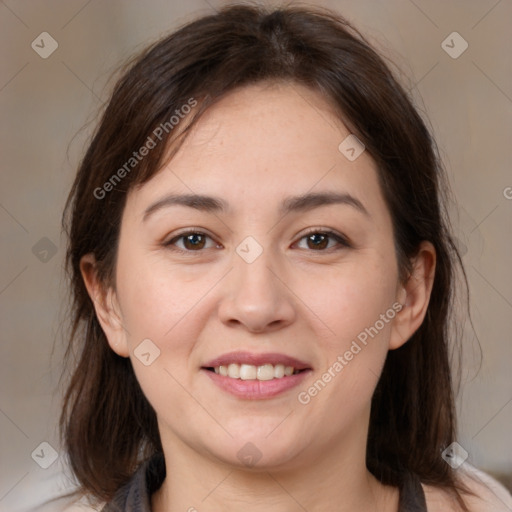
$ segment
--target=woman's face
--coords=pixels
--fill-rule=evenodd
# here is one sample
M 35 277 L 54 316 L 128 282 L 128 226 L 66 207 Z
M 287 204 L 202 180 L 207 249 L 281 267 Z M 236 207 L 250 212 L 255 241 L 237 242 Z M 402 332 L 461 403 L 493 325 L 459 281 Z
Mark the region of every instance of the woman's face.
M 111 346 L 118 354 L 130 357 L 142 389 L 157 413 L 163 445 L 228 463 L 278 468 L 297 467 L 340 446 L 350 450 L 349 442 L 361 447 L 366 439 L 371 397 L 389 349 L 398 346 L 407 338 L 397 325 L 403 289 L 399 285 L 391 219 L 380 189 L 375 164 L 366 151 L 354 159 L 361 148 L 345 140 L 350 133 L 319 95 L 299 85 L 255 85 L 233 92 L 204 115 L 172 161 L 145 185 L 130 192 L 122 219 L 116 273 L 115 310 L 124 329 L 106 330 Z M 203 197 L 185 201 L 178 198 L 193 195 Z M 301 372 L 288 375 L 290 366 Z

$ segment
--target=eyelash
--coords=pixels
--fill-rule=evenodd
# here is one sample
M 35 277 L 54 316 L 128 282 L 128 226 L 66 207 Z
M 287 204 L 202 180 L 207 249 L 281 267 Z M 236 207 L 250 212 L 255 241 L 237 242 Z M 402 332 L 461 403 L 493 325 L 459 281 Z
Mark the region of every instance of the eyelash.
M 321 249 L 319 250 L 309 249 L 313 252 L 326 252 L 328 253 L 346 248 L 350 248 L 352 246 L 345 237 L 331 230 L 324 230 L 316 228 L 312 228 L 302 235 L 298 242 L 313 234 L 318 234 L 330 237 L 338 243 L 338 247 L 331 247 L 327 249 Z M 188 254 L 193 253 L 199 253 L 207 249 L 191 250 L 178 248 L 174 244 L 179 240 L 185 238 L 190 235 L 198 235 L 207 237 L 212 240 L 214 239 L 202 231 L 193 229 L 179 234 L 168 241 L 163 243 L 163 246 L 172 250 L 175 251 Z

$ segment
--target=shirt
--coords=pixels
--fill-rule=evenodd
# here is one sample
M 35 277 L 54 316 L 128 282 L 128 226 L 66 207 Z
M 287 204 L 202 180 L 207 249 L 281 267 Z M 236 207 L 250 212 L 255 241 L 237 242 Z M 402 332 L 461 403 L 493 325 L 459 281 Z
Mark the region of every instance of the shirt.
M 159 452 L 139 467 L 128 483 L 119 490 L 111 501 L 100 512 L 151 512 L 150 497 L 162 484 L 166 475 L 164 455 Z M 399 505 L 398 512 L 427 512 L 425 496 L 420 480 L 415 474 L 408 473 L 400 486 Z

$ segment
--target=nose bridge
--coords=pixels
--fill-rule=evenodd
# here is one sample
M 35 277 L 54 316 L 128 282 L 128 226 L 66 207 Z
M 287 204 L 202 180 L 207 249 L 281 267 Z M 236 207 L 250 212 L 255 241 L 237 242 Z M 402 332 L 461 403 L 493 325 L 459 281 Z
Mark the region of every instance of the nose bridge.
M 253 292 L 264 291 L 273 292 L 275 276 L 273 272 L 271 272 L 271 268 L 276 266 L 276 259 L 275 254 L 272 254 L 273 251 L 267 248 L 258 254 L 255 248 L 250 246 L 250 244 L 241 244 L 237 249 L 237 254 L 235 258 L 235 272 L 240 283 L 240 289 L 236 291 L 239 293 L 246 289 Z M 247 250 L 248 245 L 250 249 L 244 255 L 242 251 Z
M 280 262 L 278 253 L 270 248 L 265 248 L 251 237 L 247 237 L 236 249 L 233 258 L 233 270 L 230 274 L 228 290 L 222 301 L 219 311 L 223 322 L 234 322 L 244 324 L 249 330 L 264 330 L 269 325 L 285 324 L 293 320 L 294 312 L 290 294 L 281 281 L 283 277 L 279 276 L 283 268 Z

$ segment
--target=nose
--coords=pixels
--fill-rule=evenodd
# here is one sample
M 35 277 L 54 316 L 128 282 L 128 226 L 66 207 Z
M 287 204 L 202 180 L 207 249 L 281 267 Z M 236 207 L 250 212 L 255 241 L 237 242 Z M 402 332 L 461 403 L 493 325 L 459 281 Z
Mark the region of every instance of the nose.
M 233 261 L 234 267 L 227 277 L 218 313 L 222 322 L 231 327 L 242 326 L 252 332 L 269 332 L 280 329 L 292 323 L 295 319 L 296 312 L 293 300 L 294 296 L 287 282 L 286 274 L 282 266 L 278 267 L 270 252 L 266 250 L 252 263 L 248 263 L 235 253 Z

